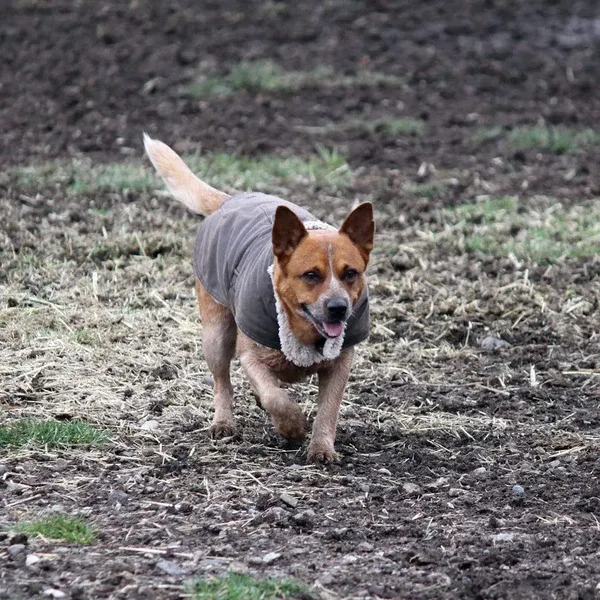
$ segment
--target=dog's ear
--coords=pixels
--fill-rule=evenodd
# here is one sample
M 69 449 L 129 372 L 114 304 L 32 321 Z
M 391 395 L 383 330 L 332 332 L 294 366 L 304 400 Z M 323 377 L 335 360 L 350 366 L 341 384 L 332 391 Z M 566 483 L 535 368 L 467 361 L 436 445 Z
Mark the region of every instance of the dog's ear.
M 346 234 L 358 249 L 366 263 L 368 263 L 370 253 L 373 248 L 375 226 L 373 218 L 373 208 L 371 202 L 366 202 L 361 204 L 350 213 L 345 220 L 339 230 L 339 233 Z
M 287 261 L 303 238 L 308 234 L 302 222 L 294 212 L 284 205 L 279 205 L 276 210 L 272 232 L 272 237 L 273 251 L 278 260 L 283 262 Z

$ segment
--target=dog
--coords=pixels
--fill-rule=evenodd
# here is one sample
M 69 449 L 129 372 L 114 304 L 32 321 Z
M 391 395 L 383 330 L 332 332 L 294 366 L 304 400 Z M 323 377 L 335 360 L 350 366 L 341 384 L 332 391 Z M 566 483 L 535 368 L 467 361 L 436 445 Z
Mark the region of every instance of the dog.
M 144 150 L 173 197 L 195 212 L 205 216 L 198 232 L 194 254 L 197 294 L 203 329 L 203 351 L 214 381 L 214 416 L 210 432 L 216 438 L 235 436 L 236 429 L 233 412 L 234 393 L 230 378 L 230 362 L 236 354 L 257 396 L 259 405 L 268 413 L 277 432 L 292 443 L 301 444 L 307 435 L 307 420 L 298 404 L 289 398 L 280 383 L 293 383 L 311 374 L 318 374 L 318 406 L 308 450 L 308 459 L 313 462 L 330 462 L 338 459 L 334 446 L 339 411 L 352 363 L 354 346 L 369 336 L 369 307 L 365 272 L 373 246 L 375 230 L 372 205 L 367 202 L 352 210 L 338 229 L 317 220 L 306 210 L 279 198 L 260 193 L 226 194 L 201 181 L 169 146 L 144 134 Z

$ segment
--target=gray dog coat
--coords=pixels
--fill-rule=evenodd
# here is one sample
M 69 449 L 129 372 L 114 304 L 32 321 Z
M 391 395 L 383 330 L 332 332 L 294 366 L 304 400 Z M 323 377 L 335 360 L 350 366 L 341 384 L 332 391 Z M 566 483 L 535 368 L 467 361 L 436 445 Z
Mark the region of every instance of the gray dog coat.
M 306 366 L 337 356 L 341 350 L 354 346 L 368 337 L 370 324 L 367 289 L 363 292 L 346 324 L 345 332 L 338 338 L 324 340 L 315 346 L 300 348 L 300 356 L 289 344 L 304 346 L 296 340 L 288 340 L 290 332 L 281 331 L 286 327 L 287 317 L 278 302 L 272 280 L 272 267 L 274 260 L 272 245 L 272 229 L 277 206 L 284 205 L 291 209 L 303 222 L 308 229 L 336 229 L 317 220 L 312 214 L 298 206 L 273 196 L 260 193 L 247 193 L 233 196 L 226 200 L 218 210 L 204 219 L 198 230 L 194 254 L 195 273 L 203 286 L 215 301 L 231 310 L 238 328 L 253 341 L 268 348 L 283 351 L 287 358 L 299 366 Z M 336 348 L 328 347 L 329 342 L 337 341 Z

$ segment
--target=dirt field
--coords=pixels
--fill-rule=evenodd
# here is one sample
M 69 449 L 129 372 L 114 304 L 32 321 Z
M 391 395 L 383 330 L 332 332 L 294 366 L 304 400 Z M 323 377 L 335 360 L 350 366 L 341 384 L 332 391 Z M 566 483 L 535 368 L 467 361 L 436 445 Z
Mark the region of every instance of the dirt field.
M 87 423 L 109 436 L 106 444 L 56 448 L 34 443 L 0 448 L 0 598 L 145 599 L 185 597 L 190 581 L 231 571 L 290 578 L 310 586 L 304 598 L 592 599 L 600 590 L 600 173 L 600 94 L 600 10 L 596 2 L 374 1 L 251 2 L 16 0 L 3 6 L 0 30 L 0 305 L 0 426 L 31 418 Z M 258 177 L 255 187 L 283 195 L 337 225 L 356 200 L 375 204 L 378 233 L 370 275 L 373 326 L 370 341 L 359 348 L 338 430 L 339 464 L 322 467 L 306 463 L 305 449 L 287 450 L 259 408 L 235 365 L 239 439 L 215 442 L 209 438 L 211 379 L 201 356 L 200 326 L 194 298 L 191 252 L 198 219 L 166 198 L 141 153 L 142 129 L 187 153 L 249 156 L 250 172 L 264 157 L 309 159 L 335 149 L 343 164 L 327 175 Z M 331 75 L 302 85 L 198 97 L 187 87 L 201 75 L 224 79 L 241 62 L 269 59 L 285 72 L 306 73 L 326 65 Z M 15 524 L 62 512 L 80 517 L 96 530 L 96 540 L 88 546 L 14 533 Z M 315 381 L 293 388 L 307 414 L 314 415 Z M 218 182 L 225 190 L 246 186 L 242 176 Z M 111 170 L 114 162 L 128 166 L 125 174 Z

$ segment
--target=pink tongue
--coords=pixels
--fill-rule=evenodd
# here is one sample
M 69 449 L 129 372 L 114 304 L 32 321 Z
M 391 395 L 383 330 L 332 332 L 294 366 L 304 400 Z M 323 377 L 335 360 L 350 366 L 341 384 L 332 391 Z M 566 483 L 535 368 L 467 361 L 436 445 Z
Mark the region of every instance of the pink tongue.
M 343 322 L 331 323 L 323 322 L 322 326 L 326 334 L 330 337 L 338 337 L 343 332 L 344 326 Z

